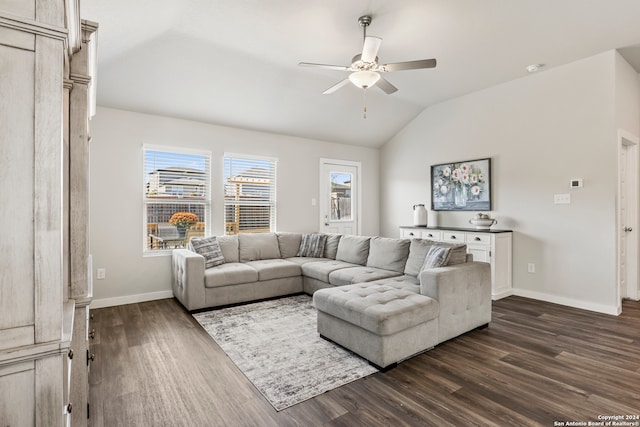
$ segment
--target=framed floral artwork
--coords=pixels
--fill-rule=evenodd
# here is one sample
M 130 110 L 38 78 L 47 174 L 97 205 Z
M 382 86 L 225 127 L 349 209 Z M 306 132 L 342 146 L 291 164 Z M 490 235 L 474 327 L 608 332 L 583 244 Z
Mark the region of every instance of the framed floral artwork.
M 435 211 L 491 211 L 491 158 L 441 164 L 431 166 L 431 208 Z

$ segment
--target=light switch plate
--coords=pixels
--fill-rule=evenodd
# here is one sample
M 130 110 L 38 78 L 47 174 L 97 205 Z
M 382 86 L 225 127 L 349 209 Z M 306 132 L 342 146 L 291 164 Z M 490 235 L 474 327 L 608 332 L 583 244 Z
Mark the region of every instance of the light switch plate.
M 554 204 L 570 204 L 571 202 L 571 195 L 569 194 L 555 194 L 554 197 Z

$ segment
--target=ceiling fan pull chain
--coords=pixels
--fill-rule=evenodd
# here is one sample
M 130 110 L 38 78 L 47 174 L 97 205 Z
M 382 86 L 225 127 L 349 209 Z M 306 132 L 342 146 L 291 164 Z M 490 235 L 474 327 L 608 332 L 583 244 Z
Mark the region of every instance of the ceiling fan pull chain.
M 363 90 L 363 99 L 364 109 L 363 118 L 365 119 L 367 118 L 366 114 L 367 112 L 366 103 L 366 99 L 367 87 L 364 87 Z

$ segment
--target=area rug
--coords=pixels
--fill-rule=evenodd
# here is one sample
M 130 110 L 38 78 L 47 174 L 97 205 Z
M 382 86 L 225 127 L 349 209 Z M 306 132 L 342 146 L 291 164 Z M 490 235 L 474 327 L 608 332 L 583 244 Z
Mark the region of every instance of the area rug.
M 316 312 L 309 295 L 298 295 L 290 297 L 194 314 L 193 316 L 213 338 L 237 366 L 278 412 L 286 408 L 378 371 L 360 357 L 321 338 L 316 329 Z

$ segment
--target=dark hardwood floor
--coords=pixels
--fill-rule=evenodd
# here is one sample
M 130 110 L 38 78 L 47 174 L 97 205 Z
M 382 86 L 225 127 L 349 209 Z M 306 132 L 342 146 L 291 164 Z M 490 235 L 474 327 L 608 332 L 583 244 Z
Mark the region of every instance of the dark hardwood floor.
M 94 427 L 139 426 L 441 426 L 554 426 L 556 422 L 597 422 L 601 415 L 640 416 L 640 303 L 624 301 L 622 316 L 610 316 L 517 297 L 510 297 L 493 303 L 493 320 L 488 328 L 473 331 L 402 363 L 386 373 L 377 373 L 277 413 L 215 343 L 175 299 L 171 299 L 93 310 L 96 336 L 91 349 L 97 355 L 90 372 L 90 425 Z

